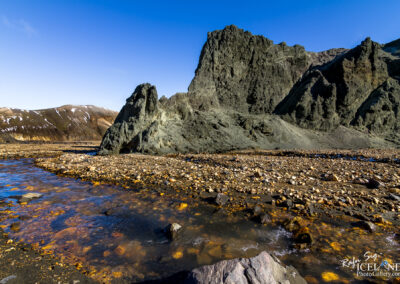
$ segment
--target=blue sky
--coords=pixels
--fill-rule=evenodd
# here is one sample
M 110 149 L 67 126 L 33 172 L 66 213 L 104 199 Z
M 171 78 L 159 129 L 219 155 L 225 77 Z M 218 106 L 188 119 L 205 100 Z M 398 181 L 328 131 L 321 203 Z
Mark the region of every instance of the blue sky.
M 33 109 L 59 106 L 65 104 L 92 104 L 116 110 L 120 109 L 137 84 L 148 82 L 156 85 L 159 95 L 170 96 L 175 93 L 186 91 L 195 71 L 202 46 L 206 40 L 207 32 L 234 24 L 255 34 L 262 34 L 277 43 L 284 41 L 289 45 L 300 44 L 310 51 L 319 51 L 335 47 L 352 48 L 367 36 L 378 42 L 385 43 L 400 37 L 400 0 L 377 1 L 363 0 L 311 1 L 206 1 L 128 1 L 42 0 L 0 0 L 0 106 Z

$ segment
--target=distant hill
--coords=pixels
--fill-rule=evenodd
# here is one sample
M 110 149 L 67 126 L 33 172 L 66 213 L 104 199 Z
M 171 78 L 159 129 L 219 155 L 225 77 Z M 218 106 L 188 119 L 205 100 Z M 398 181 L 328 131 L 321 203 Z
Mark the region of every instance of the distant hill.
M 5 108 L 0 108 L 0 142 L 27 141 L 75 141 L 100 140 L 102 136 L 115 119 L 117 112 L 90 105 L 82 106 L 67 105 L 59 107 L 37 110 L 28 110 Z

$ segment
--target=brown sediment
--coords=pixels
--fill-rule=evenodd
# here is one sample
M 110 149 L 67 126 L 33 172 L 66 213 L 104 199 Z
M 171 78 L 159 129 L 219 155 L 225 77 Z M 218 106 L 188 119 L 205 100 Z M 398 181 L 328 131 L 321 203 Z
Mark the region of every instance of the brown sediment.
M 97 151 L 100 142 L 96 141 L 84 141 L 82 142 L 53 142 L 49 143 L 41 142 L 24 142 L 20 143 L 0 144 L 0 159 L 13 159 L 28 158 L 47 157 L 51 157 L 61 155 L 65 153 L 86 153 L 94 151 Z
M 97 283 L 83 274 L 75 268 L 75 266 L 63 263 L 55 256 L 45 251 L 33 247 L 22 242 L 17 242 L 7 237 L 9 236 L 0 229 L 0 281 L 4 280 L 0 283 L 75 283 Z

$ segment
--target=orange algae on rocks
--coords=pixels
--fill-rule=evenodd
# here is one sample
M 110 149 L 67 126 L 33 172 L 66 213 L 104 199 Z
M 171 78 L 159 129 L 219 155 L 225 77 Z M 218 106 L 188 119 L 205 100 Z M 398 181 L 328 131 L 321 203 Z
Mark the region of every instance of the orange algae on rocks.
M 332 272 L 323 272 L 321 276 L 324 281 L 327 282 L 338 281 L 340 279 L 338 275 L 336 273 Z

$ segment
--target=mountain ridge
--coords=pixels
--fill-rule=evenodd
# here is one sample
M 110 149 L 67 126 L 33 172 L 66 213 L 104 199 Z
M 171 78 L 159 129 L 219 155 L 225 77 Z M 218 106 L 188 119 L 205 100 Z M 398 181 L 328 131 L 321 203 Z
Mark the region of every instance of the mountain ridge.
M 332 49 L 318 53 L 308 52 L 300 45 L 288 46 L 284 43 L 276 44 L 262 36 L 257 36 L 231 25 L 222 30 L 210 32 L 202 49 L 195 75 L 186 93 L 179 93 L 168 99 L 163 96 L 159 101 L 156 88 L 148 83 L 139 85 L 128 99 L 115 122 L 104 135 L 100 148 L 100 154 L 109 154 L 139 152 L 153 154 L 184 152 L 222 152 L 232 150 L 254 148 L 264 149 L 279 148 L 343 148 L 398 147 L 400 141 L 394 133 L 399 117 L 396 112 L 398 92 L 384 96 L 397 81 L 396 77 L 399 71 L 397 57 L 383 50 L 381 45 L 368 38 L 353 49 Z M 394 101 L 387 116 L 393 123 L 393 128 L 388 128 L 377 119 L 378 111 L 371 117 L 372 110 L 364 104 L 375 90 L 390 78 L 396 80 L 380 93 L 375 94 L 374 98 L 383 98 Z M 358 112 L 362 105 L 368 115 Z M 356 114 L 358 123 L 354 123 Z M 384 131 L 375 131 L 383 127 Z M 369 106 L 374 101 L 371 97 Z
M 0 109 L 0 141 L 5 142 L 32 141 L 67 141 L 90 140 L 100 140 L 105 131 L 113 122 L 117 114 L 117 112 L 92 105 L 65 105 L 53 108 L 30 110 L 2 107 Z

